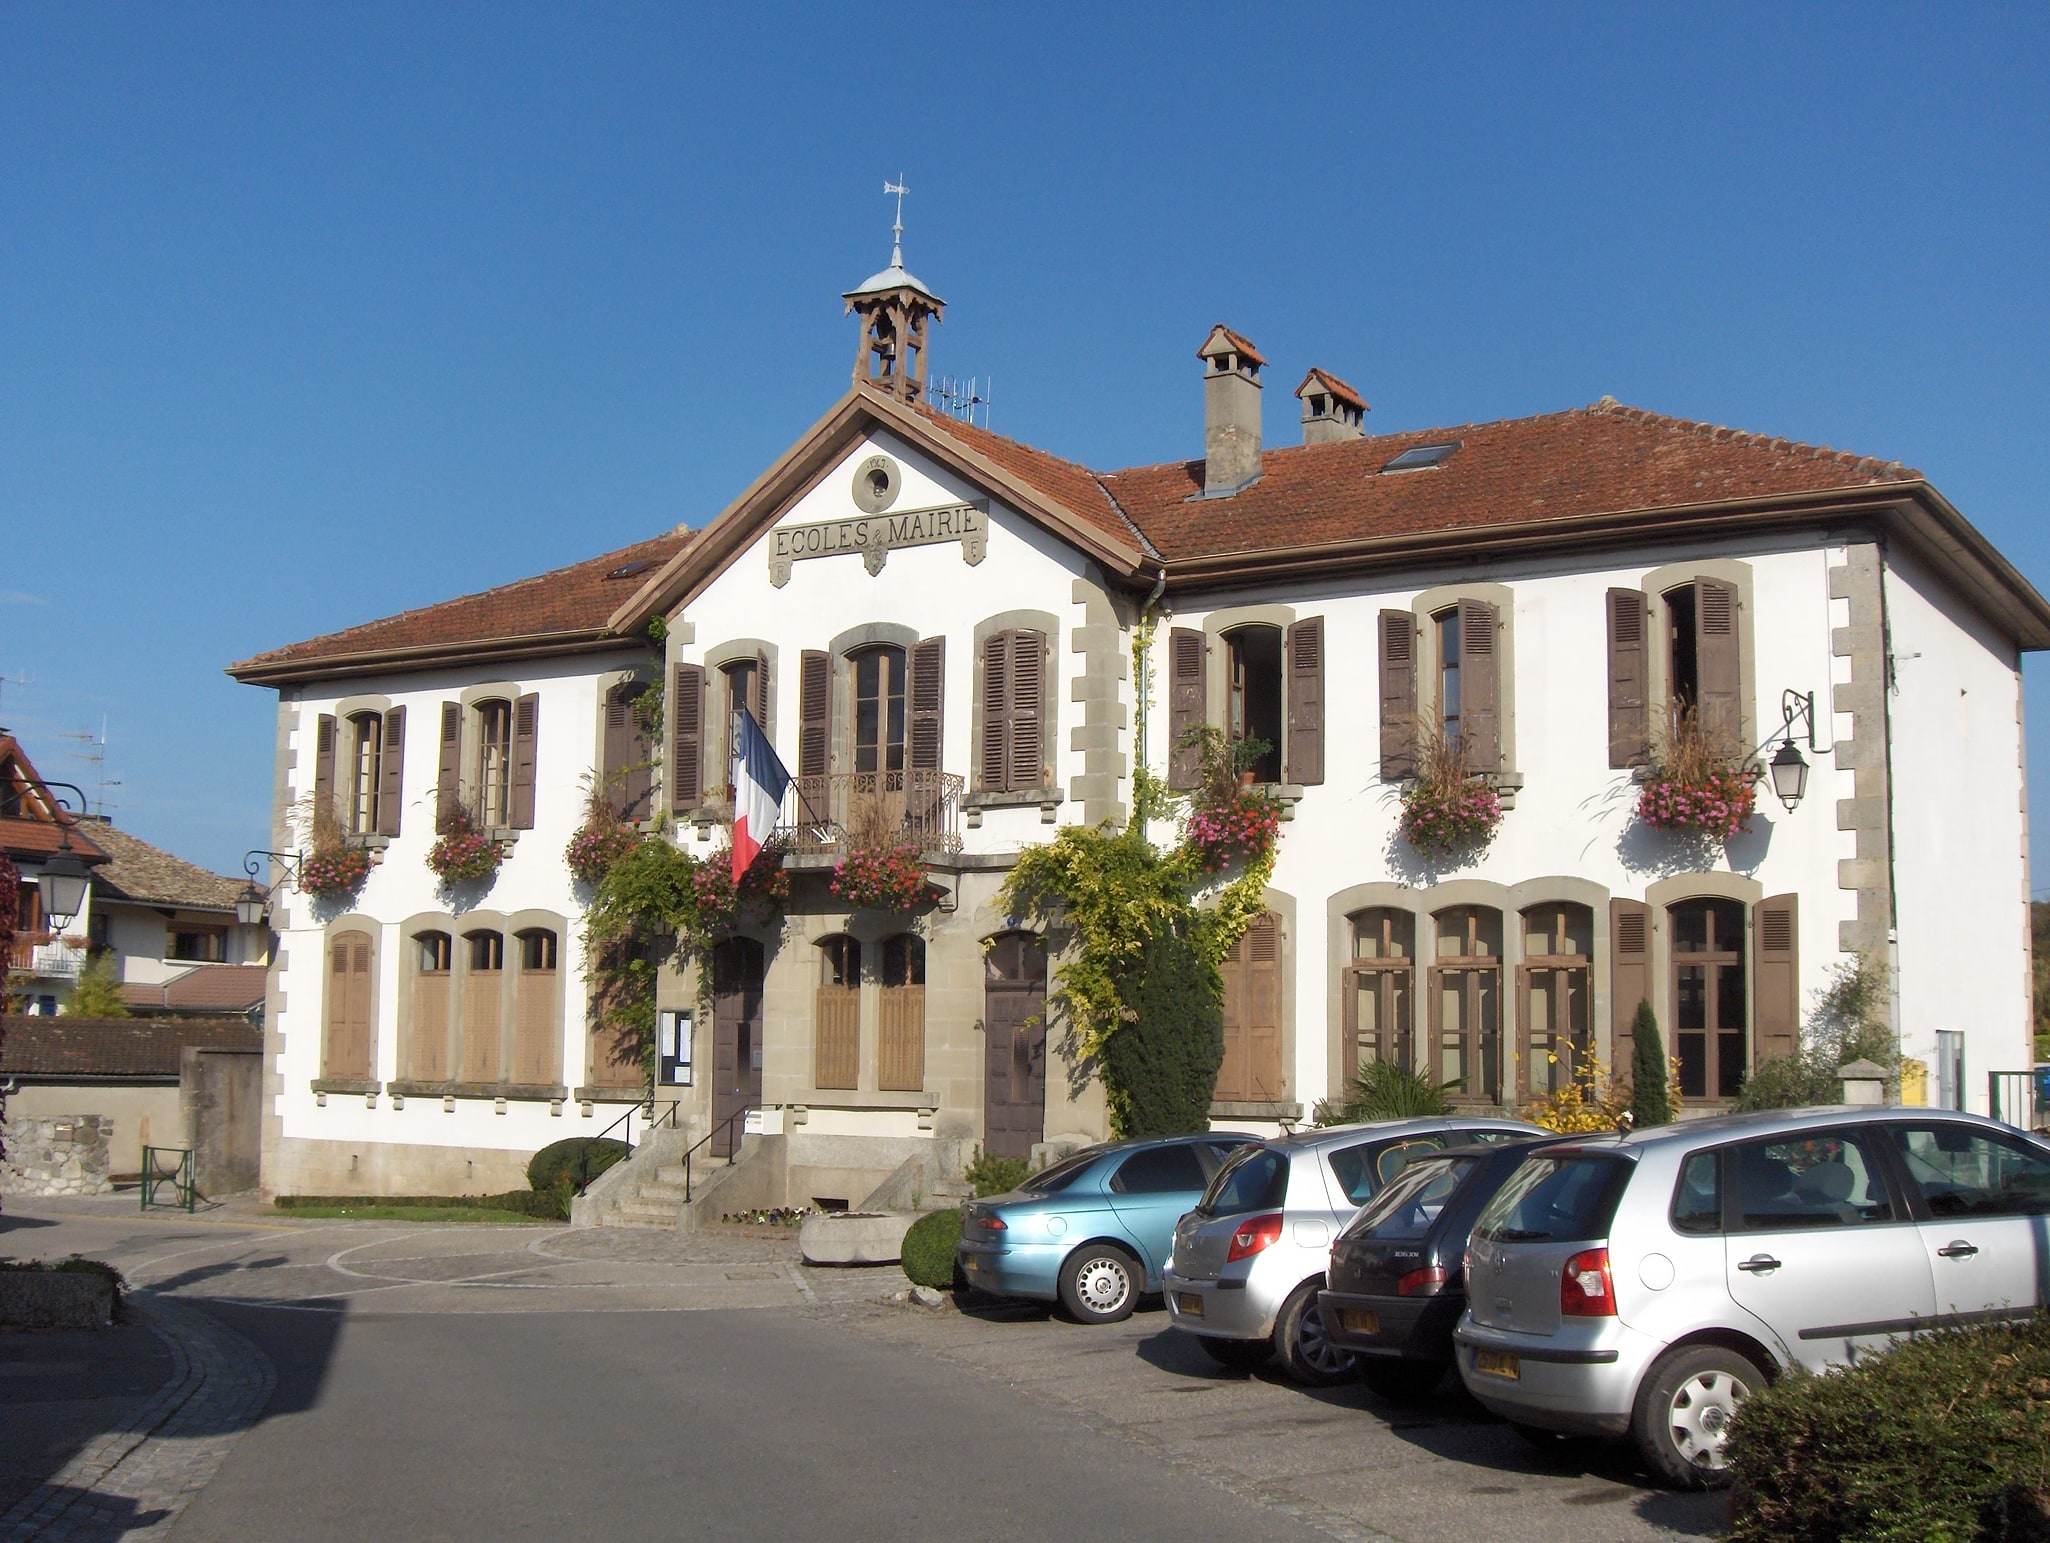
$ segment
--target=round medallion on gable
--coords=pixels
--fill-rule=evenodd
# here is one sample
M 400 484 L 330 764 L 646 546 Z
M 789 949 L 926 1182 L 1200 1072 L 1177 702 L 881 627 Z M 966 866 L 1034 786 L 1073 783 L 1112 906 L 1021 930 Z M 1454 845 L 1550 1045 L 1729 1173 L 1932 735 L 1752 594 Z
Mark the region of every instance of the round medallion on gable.
M 884 512 L 894 504 L 901 489 L 901 472 L 896 462 L 887 455 L 878 454 L 865 459 L 857 469 L 853 479 L 852 490 L 853 501 L 864 513 L 877 514 Z

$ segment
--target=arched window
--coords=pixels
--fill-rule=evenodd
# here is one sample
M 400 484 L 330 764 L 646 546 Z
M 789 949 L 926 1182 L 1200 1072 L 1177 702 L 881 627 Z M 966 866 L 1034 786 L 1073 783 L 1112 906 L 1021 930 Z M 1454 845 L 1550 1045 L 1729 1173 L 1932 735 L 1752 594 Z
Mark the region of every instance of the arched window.
M 1226 734 L 1231 741 L 1263 740 L 1268 748 L 1252 766 L 1258 782 L 1277 783 L 1281 780 L 1284 702 L 1282 664 L 1282 630 L 1276 626 L 1250 625 L 1225 633 L 1228 668 Z
M 322 1076 L 331 1079 L 368 1080 L 373 1076 L 372 1015 L 375 947 L 371 933 L 353 930 L 334 934 L 329 943 L 329 971 Z
M 821 939 L 819 946 L 821 974 L 815 1002 L 815 1085 L 822 1089 L 854 1089 L 859 1084 L 861 943 L 851 936 L 840 934 Z
M 504 950 L 504 936 L 496 931 L 475 931 L 464 936 L 466 957 L 462 999 L 460 1080 L 469 1083 L 495 1083 L 500 1079 Z
M 1352 915 L 1353 957 L 1346 970 L 1345 1000 L 1346 1030 L 1351 1052 L 1343 1073 L 1348 1080 L 1373 1062 L 1388 1061 L 1407 1069 L 1414 1067 L 1413 1018 L 1415 918 L 1411 913 L 1391 908 L 1372 908 Z
M 906 653 L 901 647 L 882 645 L 861 650 L 852 655 L 854 718 L 854 769 L 857 774 L 900 772 L 905 768 L 906 716 Z
M 435 930 L 416 934 L 412 941 L 416 951 L 406 1076 L 410 1080 L 422 1082 L 449 1081 L 453 939 L 448 932 Z
M 503 828 L 511 824 L 512 749 L 513 727 L 512 704 L 502 699 L 491 699 L 476 706 L 479 741 L 477 819 L 484 828 Z
M 519 970 L 514 983 L 514 1039 L 511 1083 L 528 1086 L 552 1085 L 557 1082 L 560 1040 L 560 994 L 558 964 L 558 933 L 537 927 L 516 934 Z
M 731 776 L 738 714 L 745 707 L 753 716 L 766 735 L 771 727 L 767 722 L 767 695 L 768 673 L 766 657 L 759 655 L 731 662 L 719 668 L 725 691 L 724 711 L 722 718 L 720 770 L 716 780 L 729 800 L 733 795 Z
M 1429 1072 L 1438 1082 L 1457 1082 L 1448 1095 L 1454 1102 L 1492 1104 L 1500 1103 L 1502 915 L 1497 909 L 1461 905 L 1436 913 L 1436 943 L 1429 975 L 1429 995 L 1434 1063 Z
M 344 821 L 350 834 L 375 835 L 379 829 L 379 792 L 381 773 L 382 716 L 375 712 L 361 712 L 349 717 L 348 772 Z
M 1546 903 L 1523 910 L 1523 961 L 1519 968 L 1518 1040 L 1519 1094 L 1524 1098 L 1549 1095 L 1565 1089 L 1594 1052 L 1591 977 L 1594 915 L 1588 907 L 1567 903 Z
M 1671 1016 L 1683 1098 L 1717 1100 L 1733 1097 L 1742 1085 L 1747 1068 L 1749 1015 L 1745 974 L 1746 908 L 1735 900 L 1702 899 L 1683 902 L 1670 907 L 1673 990 Z
M 878 1014 L 879 1088 L 885 1091 L 918 1091 L 923 1089 L 925 1052 L 925 943 L 914 934 L 900 934 L 884 940 L 882 954 L 882 978 Z

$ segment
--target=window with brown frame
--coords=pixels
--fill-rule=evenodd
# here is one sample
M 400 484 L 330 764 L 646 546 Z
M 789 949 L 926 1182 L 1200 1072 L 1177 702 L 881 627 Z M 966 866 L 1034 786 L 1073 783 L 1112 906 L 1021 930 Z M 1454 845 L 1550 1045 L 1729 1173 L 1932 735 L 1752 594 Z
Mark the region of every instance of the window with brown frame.
M 725 798 L 732 800 L 734 793 L 731 776 L 739 711 L 744 707 L 754 714 L 759 722 L 764 714 L 765 669 L 760 659 L 746 659 L 727 664 L 719 670 L 725 685 L 725 709 L 722 715 L 721 760 L 714 782 L 723 789 Z
M 479 703 L 476 709 L 479 740 L 477 821 L 486 829 L 507 827 L 511 822 L 513 716 L 511 704 L 502 698 Z
M 183 962 L 224 962 L 226 955 L 226 928 L 180 927 L 168 933 L 169 949 L 165 958 Z
M 1348 1079 L 1375 1062 L 1389 1062 L 1409 1070 L 1414 1066 L 1413 1019 L 1415 916 L 1395 908 L 1372 908 L 1352 915 L 1353 957 L 1345 971 L 1344 1006 L 1349 1055 L 1343 1070 Z
M 821 1089 L 854 1089 L 859 1085 L 861 943 L 854 938 L 843 934 L 826 937 L 819 944 L 821 974 L 815 1000 L 815 1086 Z
M 1428 984 L 1434 1064 L 1429 1074 L 1440 1083 L 1457 1083 L 1447 1094 L 1454 1103 L 1500 1103 L 1502 944 L 1502 913 L 1487 907 L 1459 906 L 1436 913 L 1436 940 Z
M 1227 705 L 1225 731 L 1231 741 L 1263 740 L 1268 747 L 1252 765 L 1257 782 L 1277 783 L 1281 780 L 1284 711 L 1283 672 L 1283 633 L 1279 627 L 1253 624 L 1224 634 L 1227 654 Z
M 413 936 L 416 950 L 406 1074 L 409 1080 L 432 1083 L 449 1080 L 453 965 L 453 938 L 445 931 L 426 931 Z
M 472 1083 L 495 1083 L 500 1078 L 502 1018 L 501 1008 L 504 959 L 504 936 L 496 931 L 478 931 L 465 935 L 466 957 L 461 1006 L 461 1081 Z
M 560 991 L 557 965 L 558 935 L 549 929 L 529 929 L 517 934 L 519 968 L 514 983 L 514 1031 L 512 1083 L 527 1086 L 551 1085 L 557 1081 L 560 1034 Z
M 1045 714 L 1046 635 L 1034 629 L 1009 629 L 992 634 L 983 641 L 983 694 L 978 788 L 990 792 L 1019 791 L 1043 787 L 1048 779 Z
M 1595 1053 L 1591 988 L 1594 915 L 1589 907 L 1563 902 L 1534 906 L 1523 910 L 1523 959 L 1518 972 L 1518 1058 L 1520 1099 L 1548 1096 L 1566 1089 Z
M 655 746 L 643 716 L 658 689 L 652 682 L 635 680 L 618 683 L 607 691 L 605 708 L 603 777 L 606 798 L 617 817 L 632 823 L 651 817 Z
M 349 783 L 346 795 L 345 822 L 350 835 L 370 835 L 379 832 L 379 794 L 381 783 L 382 714 L 362 711 L 349 718 L 350 738 L 347 763 Z
M 852 656 L 854 723 L 854 770 L 857 774 L 902 771 L 905 766 L 906 728 L 906 658 L 904 649 L 886 645 L 861 650 Z
M 1671 1017 L 1683 1099 L 1713 1101 L 1732 1098 L 1742 1086 L 1748 1065 L 1749 1012 L 1745 974 L 1746 908 L 1735 900 L 1704 899 L 1683 902 L 1670 908 L 1673 991 Z
M 885 1091 L 920 1091 L 924 1085 L 925 1040 L 925 943 L 913 934 L 900 934 L 884 940 L 878 1014 L 879 1088 Z

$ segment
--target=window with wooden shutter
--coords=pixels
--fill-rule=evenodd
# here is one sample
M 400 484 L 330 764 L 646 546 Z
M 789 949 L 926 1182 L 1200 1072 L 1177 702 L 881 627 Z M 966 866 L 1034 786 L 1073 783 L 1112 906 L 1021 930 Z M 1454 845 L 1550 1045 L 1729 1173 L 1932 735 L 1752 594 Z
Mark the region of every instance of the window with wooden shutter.
M 800 735 L 798 775 L 803 778 L 823 778 L 828 774 L 830 755 L 830 712 L 831 658 L 823 651 L 805 650 L 800 659 Z M 822 795 L 813 800 L 823 809 L 825 801 Z
M 1207 722 L 1205 679 L 1205 640 L 1202 631 L 1186 628 L 1171 628 L 1169 640 L 1169 785 L 1176 788 L 1192 788 L 1200 781 L 1201 747 L 1189 741 L 1192 732 Z
M 411 1018 L 404 1076 L 410 1080 L 431 1083 L 450 1080 L 450 1050 L 453 941 L 449 932 L 429 931 L 415 935 L 416 963 L 412 991 Z
M 815 998 L 815 1053 L 814 1084 L 821 1089 L 855 1089 L 859 1081 L 861 944 L 847 935 L 836 935 L 820 940 L 821 975 Z
M 560 989 L 557 962 L 559 935 L 548 929 L 533 929 L 517 934 L 519 970 L 515 979 L 512 1083 L 528 1086 L 553 1085 L 559 1080 L 560 1025 Z
M 912 770 L 936 772 L 942 770 L 945 655 L 945 637 L 923 639 L 910 649 L 908 690 L 909 704 L 909 765 Z
M 1647 603 L 1643 591 L 1613 587 L 1607 593 L 1609 766 L 1619 768 L 1644 764 L 1649 754 L 1649 698 L 1646 641 Z
M 369 934 L 355 931 L 336 934 L 330 944 L 330 973 L 327 1006 L 328 1019 L 323 1074 L 332 1079 L 367 1080 L 372 1076 L 372 1030 L 371 1026 L 373 941 Z
M 334 797 L 338 724 L 334 715 L 322 714 L 317 718 L 314 766 L 314 786 L 316 818 L 323 820 L 336 812 Z
M 1470 771 L 1484 773 L 1499 771 L 1502 763 L 1500 727 L 1500 677 L 1498 612 L 1495 606 L 1483 600 L 1465 599 L 1458 604 L 1462 663 L 1460 739 L 1465 753 L 1465 764 Z
M 1667 1022 L 1683 1100 L 1723 1100 L 1736 1096 L 1748 1071 L 1749 1013 L 1745 973 L 1748 926 L 1744 905 L 1732 899 L 1687 900 L 1669 907 L 1671 981 Z
M 1416 724 L 1417 702 L 1414 619 L 1408 610 L 1384 610 L 1379 613 L 1380 741 L 1381 779 L 1386 782 L 1411 777 L 1416 773 Z
M 1790 1057 L 1797 1051 L 1800 1013 L 1797 940 L 1798 924 L 1798 896 L 1792 893 L 1767 898 L 1754 907 L 1756 1000 L 1753 1019 L 1757 1063 Z
M 977 771 L 980 788 L 995 792 L 1008 790 L 1010 771 L 1011 654 L 1017 634 L 1008 630 L 986 636 L 983 646 L 983 668 L 981 761 Z
M 607 692 L 604 731 L 604 786 L 608 803 L 619 818 L 636 823 L 651 816 L 654 748 L 642 719 L 642 706 L 647 693 L 658 689 L 644 681 L 620 682 Z
M 1696 658 L 1701 726 L 1710 743 L 1719 753 L 1734 756 L 1743 751 L 1738 623 L 1738 593 L 1734 585 L 1710 578 L 1695 581 Z
M 672 686 L 670 759 L 667 771 L 672 814 L 683 815 L 696 810 L 703 801 L 702 769 L 705 672 L 701 665 L 679 664 L 673 668 Z
M 513 704 L 503 699 L 482 701 L 475 705 L 478 751 L 476 793 L 471 809 L 479 824 L 487 829 L 509 827 L 512 792 L 512 770 L 514 749 Z
M 378 833 L 383 727 L 380 713 L 362 712 L 351 715 L 342 734 L 338 767 L 344 785 L 339 799 L 344 827 L 350 835 L 366 836 Z
M 1236 746 L 1255 741 L 1266 747 L 1249 766 L 1241 760 L 1240 770 L 1251 769 L 1257 782 L 1276 784 L 1282 777 L 1285 701 L 1284 632 L 1278 627 L 1250 624 L 1224 633 L 1227 693 L 1223 727 L 1227 740 Z
M 538 754 L 538 694 L 524 694 L 515 703 L 510 805 L 508 824 L 515 829 L 530 829 L 534 827 L 536 815 Z
M 878 1087 L 884 1091 L 918 1091 L 923 1088 L 925 1063 L 925 948 L 923 940 L 912 934 L 901 934 L 884 940 L 882 955 L 883 970 L 878 1003 Z
M 383 716 L 379 791 L 377 803 L 376 833 L 386 837 L 397 837 L 402 831 L 404 729 L 406 713 L 404 707 L 392 707 Z
M 442 703 L 439 741 L 436 803 L 438 828 L 462 805 L 461 785 L 463 708 L 460 703 L 451 701 Z
M 1044 730 L 1045 716 L 1046 636 L 1035 629 L 1017 629 L 991 634 L 983 643 L 982 738 L 978 785 L 986 791 L 1026 791 L 1044 786 L 1049 778 Z
M 769 705 L 770 667 L 766 653 L 758 651 L 755 660 L 755 668 L 748 694 L 748 708 L 765 735 L 773 739 Z
M 1447 1094 L 1452 1103 L 1496 1105 L 1501 1101 L 1502 1043 L 1502 914 L 1492 908 L 1460 905 L 1435 915 L 1435 945 L 1427 980 L 1432 1064 L 1428 1073 L 1434 1081 L 1457 1084 Z
M 1627 1054 L 1624 1042 L 1640 1004 L 1651 1000 L 1651 913 L 1648 905 L 1636 900 L 1614 899 L 1610 902 L 1611 945 L 1610 950 L 1611 976 L 1610 1011 L 1612 1034 L 1618 1061 Z
M 1287 696 L 1286 775 L 1288 782 L 1305 785 L 1320 784 L 1324 779 L 1323 618 L 1313 616 L 1294 623 L 1287 632 Z
M 494 931 L 480 931 L 465 935 L 466 963 L 462 988 L 460 1081 L 472 1083 L 494 1083 L 500 1078 L 504 948 L 504 935 Z
M 1282 1065 L 1280 943 L 1280 918 L 1270 911 L 1255 919 L 1224 959 L 1220 969 L 1224 987 L 1223 1010 L 1224 1051 L 1214 1097 L 1219 1101 L 1265 1103 L 1280 1102 L 1287 1088 Z

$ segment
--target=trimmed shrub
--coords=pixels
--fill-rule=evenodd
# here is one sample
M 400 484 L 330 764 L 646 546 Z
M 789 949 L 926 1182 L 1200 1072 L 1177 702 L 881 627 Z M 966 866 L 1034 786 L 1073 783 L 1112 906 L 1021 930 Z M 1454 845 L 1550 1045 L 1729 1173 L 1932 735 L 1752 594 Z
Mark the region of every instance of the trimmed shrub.
M 1739 1483 L 1731 1538 L 1737 1543 L 1820 1543 L 1864 1539 L 1872 1543 L 2018 1543 L 2050 1537 L 2050 1314 L 2026 1323 L 1934 1332 L 1911 1339 L 1852 1367 L 1816 1376 L 1797 1370 L 1744 1402 L 1731 1429 L 1729 1455 Z
M 1631 1028 L 1633 1045 L 1631 1095 L 1631 1111 L 1635 1128 L 1642 1129 L 1671 1123 L 1673 1118 L 1668 1068 L 1663 1040 L 1655 1013 L 1648 1001 L 1640 1001 Z
M 958 1208 L 926 1214 L 911 1226 L 902 1243 L 900 1261 L 904 1273 L 914 1284 L 936 1289 L 950 1289 L 953 1285 L 957 1246 L 963 1219 Z
M 1136 968 L 1125 975 L 1118 988 L 1133 1017 L 1106 1040 L 1102 1055 L 1106 1083 L 1120 1090 L 1126 1103 L 1119 1133 L 1124 1138 L 1141 1139 L 1206 1131 L 1224 1049 L 1221 982 L 1187 938 L 1167 930 L 1148 939 Z
M 1007 1193 L 1015 1189 L 1030 1175 L 1030 1164 L 1027 1158 L 1001 1158 L 988 1155 L 979 1144 L 972 1159 L 964 1168 L 964 1178 L 972 1186 L 978 1199 Z
M 548 1192 L 567 1185 L 572 1193 L 580 1191 L 610 1167 L 627 1156 L 631 1149 L 625 1142 L 607 1138 L 578 1136 L 553 1142 L 536 1152 L 526 1168 L 529 1182 L 535 1192 Z

